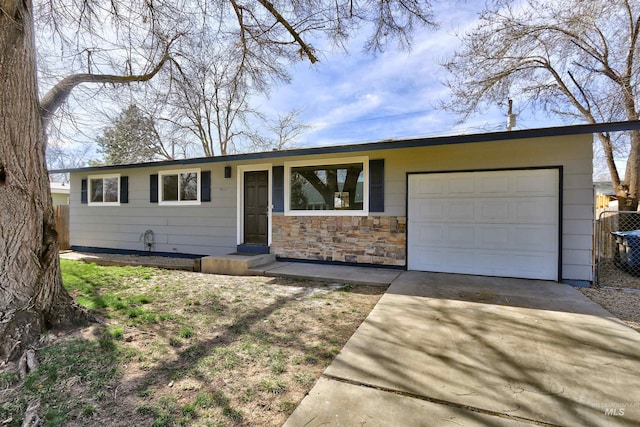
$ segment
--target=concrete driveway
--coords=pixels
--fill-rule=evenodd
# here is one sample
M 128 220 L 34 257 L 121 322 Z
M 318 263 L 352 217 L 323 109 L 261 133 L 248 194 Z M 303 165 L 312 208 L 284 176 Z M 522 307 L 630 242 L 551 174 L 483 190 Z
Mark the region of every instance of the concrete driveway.
M 640 425 L 640 335 L 571 287 L 552 282 L 412 272 L 405 272 L 399 276 L 284 426 L 367 425 L 392 426 L 469 425 L 574 425 L 578 426 Z

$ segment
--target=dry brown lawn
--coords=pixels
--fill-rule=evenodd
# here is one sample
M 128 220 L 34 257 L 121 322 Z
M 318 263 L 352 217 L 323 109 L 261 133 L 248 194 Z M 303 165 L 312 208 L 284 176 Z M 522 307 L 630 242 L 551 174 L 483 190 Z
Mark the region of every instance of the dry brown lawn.
M 38 413 L 45 425 L 162 426 L 182 425 L 215 426 L 281 426 L 380 298 L 385 288 L 323 283 L 276 278 L 223 276 L 135 267 L 102 267 L 63 259 L 64 283 L 76 299 L 99 315 L 102 322 L 80 330 L 50 335 L 44 338 L 38 354 L 42 367 L 20 382 L 7 365 L 0 375 L 0 425 L 19 426 L 28 403 L 40 402 Z

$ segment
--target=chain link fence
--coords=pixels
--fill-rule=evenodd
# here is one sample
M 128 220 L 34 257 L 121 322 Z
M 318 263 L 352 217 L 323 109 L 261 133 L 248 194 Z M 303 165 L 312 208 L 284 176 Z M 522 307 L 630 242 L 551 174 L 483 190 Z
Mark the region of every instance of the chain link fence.
M 596 286 L 629 287 L 640 288 L 640 212 L 618 211 L 603 211 L 597 216 L 595 234 L 595 244 Z

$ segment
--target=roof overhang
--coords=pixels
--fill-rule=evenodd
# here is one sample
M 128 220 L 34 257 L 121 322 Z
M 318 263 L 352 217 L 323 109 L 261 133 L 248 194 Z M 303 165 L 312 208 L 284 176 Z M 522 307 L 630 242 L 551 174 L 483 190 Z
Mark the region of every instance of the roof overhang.
M 214 157 L 206 157 L 149 162 L 145 163 L 87 167 L 79 168 L 50 170 L 48 173 L 88 172 L 150 167 L 176 166 L 209 163 L 244 161 L 285 157 L 317 155 L 324 154 L 340 154 L 358 152 L 421 147 L 509 140 L 589 134 L 617 132 L 635 130 L 640 130 L 640 121 L 623 121 L 617 122 L 576 125 L 485 133 L 398 140 L 390 140 L 368 143 L 273 151 L 230 155 Z

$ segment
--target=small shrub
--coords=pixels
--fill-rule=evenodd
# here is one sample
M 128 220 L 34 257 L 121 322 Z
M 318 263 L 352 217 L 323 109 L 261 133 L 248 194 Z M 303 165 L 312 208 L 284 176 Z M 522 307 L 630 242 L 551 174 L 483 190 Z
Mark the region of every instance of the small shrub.
M 286 386 L 283 380 L 277 377 L 266 377 L 260 382 L 260 386 L 266 391 L 273 394 L 278 394 L 282 393 L 286 390 Z
M 0 373 L 0 389 L 5 389 L 10 387 L 18 383 L 19 381 L 19 377 L 17 373 L 13 372 L 7 372 L 3 373 Z
M 188 404 L 181 407 L 181 411 L 183 415 L 192 418 L 196 418 L 196 410 L 195 405 L 191 404 Z
M 92 405 L 84 405 L 81 409 L 81 413 L 83 417 L 90 417 L 94 415 L 96 411 L 96 408 Z
M 315 378 L 312 374 L 304 372 L 300 373 L 295 373 L 293 376 L 293 380 L 298 384 L 304 386 L 310 385 L 314 383 L 315 382 Z
M 153 391 L 149 389 L 145 388 L 145 389 L 138 390 L 137 395 L 139 397 L 145 398 L 153 395 Z
M 291 414 L 295 409 L 297 407 L 296 403 L 289 401 L 279 402 L 278 407 L 279 411 L 287 414 Z
M 151 407 L 153 406 L 144 405 L 139 407 L 136 410 L 137 413 L 143 415 L 148 415 L 155 414 L 156 412 L 155 408 Z
M 271 371 L 275 374 L 280 374 L 285 372 L 286 370 L 286 362 L 281 360 L 274 362 L 271 366 Z
M 138 304 L 148 304 L 154 301 L 149 297 L 147 296 L 139 296 L 135 298 L 132 301 Z
M 186 326 L 181 329 L 180 334 L 179 334 L 181 338 L 188 339 L 192 338 L 195 334 L 192 328 L 187 326 Z
M 235 421 L 240 421 L 243 417 L 242 413 L 239 411 L 235 409 L 228 407 L 224 407 L 222 413 L 224 416 L 229 418 Z
M 112 339 L 117 340 L 122 340 L 124 337 L 124 332 L 123 328 L 119 327 L 115 327 L 108 329 L 107 333 Z
M 203 408 L 210 408 L 214 406 L 214 400 L 211 394 L 209 393 L 201 393 L 196 396 L 196 398 L 194 404 L 195 406 Z

